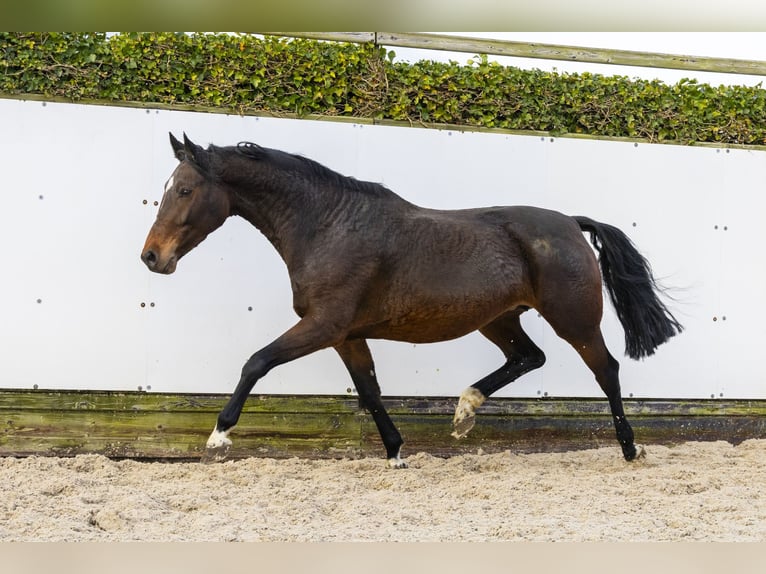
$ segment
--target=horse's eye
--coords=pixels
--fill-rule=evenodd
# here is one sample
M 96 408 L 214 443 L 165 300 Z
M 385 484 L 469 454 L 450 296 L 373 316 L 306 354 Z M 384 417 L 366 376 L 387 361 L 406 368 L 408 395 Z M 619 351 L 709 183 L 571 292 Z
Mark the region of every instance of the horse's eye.
M 179 196 L 183 197 L 191 195 L 192 191 L 190 188 L 180 187 L 177 192 Z

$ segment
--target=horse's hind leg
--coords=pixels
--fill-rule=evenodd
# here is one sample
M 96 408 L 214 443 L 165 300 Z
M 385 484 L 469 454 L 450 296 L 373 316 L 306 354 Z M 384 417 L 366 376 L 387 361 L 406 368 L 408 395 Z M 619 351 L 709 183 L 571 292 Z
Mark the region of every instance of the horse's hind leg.
M 382 403 L 380 388 L 375 373 L 373 360 L 368 345 L 364 339 L 356 339 L 354 340 L 346 340 L 335 348 L 346 366 L 357 390 L 362 404 L 371 414 L 380 434 L 386 450 L 389 466 L 393 468 L 405 468 L 407 464 L 398 457 L 403 441 L 398 431 L 391 420 Z
M 524 332 L 520 323 L 520 315 L 526 309 L 518 309 L 502 315 L 481 329 L 481 333 L 501 349 L 507 360 L 504 365 L 468 388 L 461 394 L 453 421 L 454 430 L 452 436 L 462 439 L 475 425 L 475 411 L 490 395 L 518 378 L 524 374 L 542 366 L 545 361 L 545 354 Z
M 625 416 L 622 400 L 619 378 L 619 362 L 607 351 L 600 329 L 589 342 L 580 340 L 569 340 L 594 374 L 599 385 L 606 395 L 609 403 L 617 438 L 623 452 L 624 457 L 628 462 L 645 455 L 644 448 L 634 445 L 634 433 Z
M 633 431 L 625 416 L 622 400 L 619 378 L 619 363 L 608 351 L 599 327 L 592 328 L 589 337 L 582 334 L 587 331 L 579 331 L 571 328 L 575 323 L 570 316 L 565 330 L 557 329 L 555 323 L 550 323 L 560 336 L 569 342 L 576 350 L 593 373 L 599 385 L 607 397 L 609 403 L 617 438 L 623 452 L 624 457 L 628 462 L 645 455 L 643 447 L 636 448 Z

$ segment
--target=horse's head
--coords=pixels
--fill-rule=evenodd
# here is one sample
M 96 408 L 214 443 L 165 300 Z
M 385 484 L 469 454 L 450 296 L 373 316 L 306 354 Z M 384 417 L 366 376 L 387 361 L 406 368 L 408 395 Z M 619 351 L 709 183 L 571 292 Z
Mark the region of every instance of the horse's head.
M 141 257 L 151 271 L 166 274 L 173 273 L 179 259 L 195 247 L 223 223 L 230 214 L 230 202 L 228 194 L 217 181 L 212 166 L 212 153 L 193 143 L 185 135 L 183 144 L 170 133 L 170 141 L 176 157 L 180 163 L 167 181 L 163 198 L 155 221 L 148 234 Z

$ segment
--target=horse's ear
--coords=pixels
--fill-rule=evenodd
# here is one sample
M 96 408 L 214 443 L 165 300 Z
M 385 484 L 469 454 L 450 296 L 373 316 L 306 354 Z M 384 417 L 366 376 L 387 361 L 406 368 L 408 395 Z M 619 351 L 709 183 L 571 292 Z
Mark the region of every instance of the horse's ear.
M 169 132 L 170 142 L 174 152 L 175 157 L 180 161 L 183 161 L 186 157 L 184 151 L 184 144 L 177 139 L 171 132 Z
M 210 164 L 209 153 L 200 146 L 192 142 L 184 132 L 183 137 L 184 137 L 183 150 L 185 159 L 190 161 L 205 171 L 209 169 Z

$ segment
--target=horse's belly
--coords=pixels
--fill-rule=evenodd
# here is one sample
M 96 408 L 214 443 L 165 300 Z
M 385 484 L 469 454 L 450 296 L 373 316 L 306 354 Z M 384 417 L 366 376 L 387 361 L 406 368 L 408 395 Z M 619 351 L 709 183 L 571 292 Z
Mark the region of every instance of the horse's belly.
M 406 259 L 381 282 L 384 287 L 368 295 L 362 306 L 365 310 L 361 315 L 373 320 L 363 323 L 368 325 L 368 338 L 381 338 L 418 343 L 436 342 L 458 338 L 481 328 L 505 312 L 518 306 L 534 306 L 532 287 L 524 264 L 514 245 L 507 241 L 502 247 L 498 247 L 499 240 L 489 234 L 479 248 L 478 239 L 472 249 L 426 258 Z
M 394 314 L 387 319 L 359 329 L 355 334 L 368 338 L 375 338 L 417 343 L 429 343 L 450 340 L 466 335 L 484 326 L 501 314 L 515 306 L 515 304 L 502 301 L 481 304 L 469 301 L 456 301 L 439 305 L 424 305 L 412 308 L 402 313 Z
M 413 324 L 393 326 L 386 328 L 372 329 L 370 334 L 365 334 L 365 338 L 376 339 L 382 339 L 420 344 L 446 341 L 459 338 L 472 332 L 483 326 L 483 324 L 470 327 L 465 325 L 429 323 L 423 325 Z

